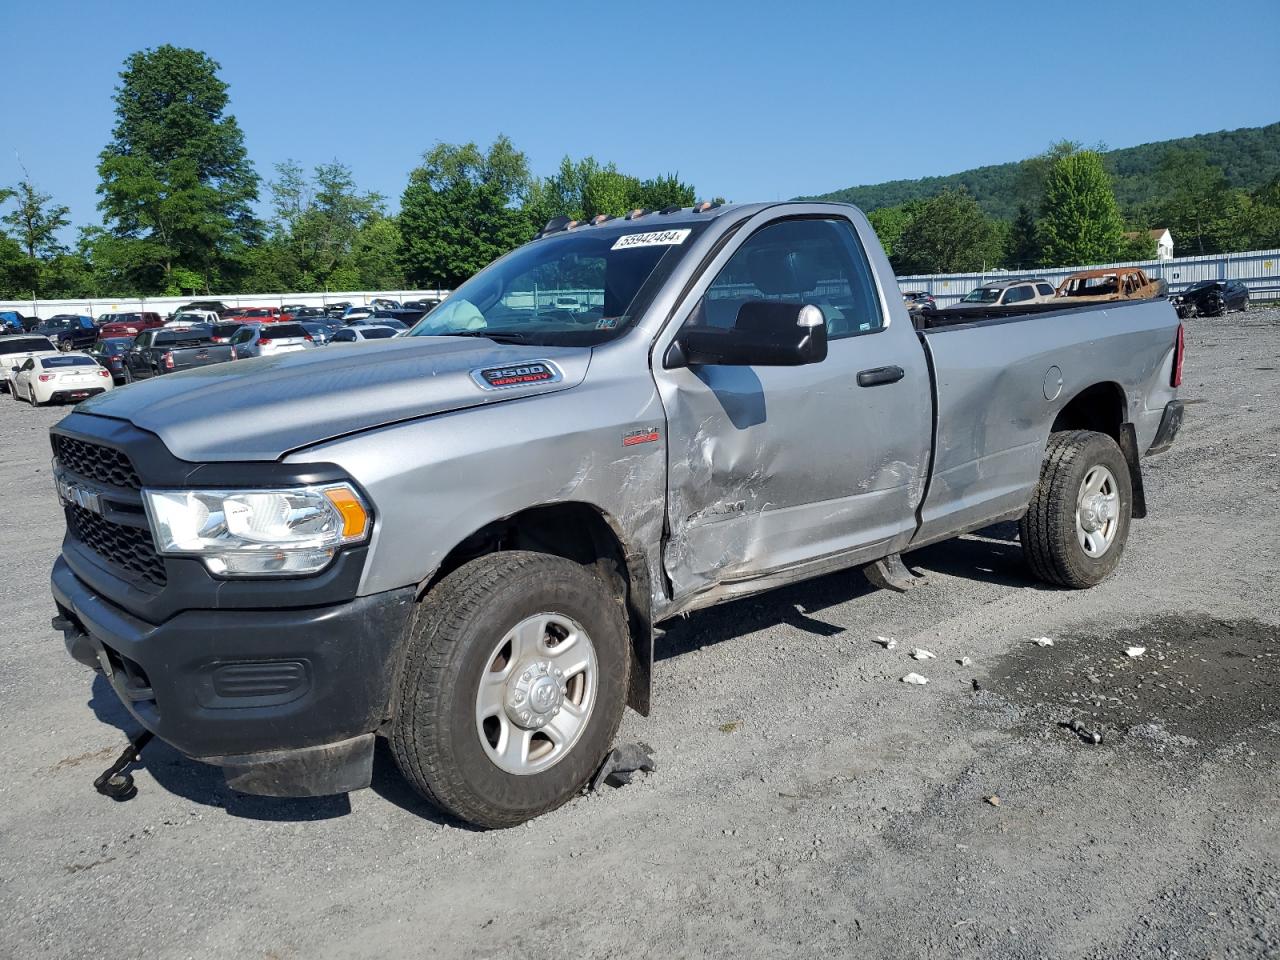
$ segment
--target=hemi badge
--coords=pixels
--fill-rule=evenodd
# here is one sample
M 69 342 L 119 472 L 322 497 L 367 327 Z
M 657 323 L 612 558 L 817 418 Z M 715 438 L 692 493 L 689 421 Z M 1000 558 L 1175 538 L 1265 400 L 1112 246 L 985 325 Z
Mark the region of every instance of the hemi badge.
M 622 440 L 622 445 L 625 447 L 654 442 L 660 440 L 660 434 L 657 428 L 651 427 L 647 427 L 625 434 Z

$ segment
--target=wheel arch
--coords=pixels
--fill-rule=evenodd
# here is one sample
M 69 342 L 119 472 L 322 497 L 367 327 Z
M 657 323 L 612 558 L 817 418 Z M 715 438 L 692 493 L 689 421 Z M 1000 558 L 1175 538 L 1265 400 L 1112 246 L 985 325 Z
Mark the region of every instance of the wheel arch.
M 1120 384 L 1113 381 L 1099 381 L 1079 390 L 1059 411 L 1050 429 L 1051 433 L 1073 430 L 1088 430 L 1103 433 L 1120 443 L 1123 424 L 1129 420 L 1125 390 Z
M 529 507 L 485 524 L 457 542 L 427 579 L 419 584 L 419 600 L 423 599 L 437 582 L 466 563 L 483 555 L 506 550 L 523 550 L 563 557 L 594 569 L 624 607 L 628 619 L 632 660 L 627 703 L 645 717 L 650 712 L 653 653 L 653 635 L 649 565 L 642 551 L 631 548 L 617 519 L 596 505 L 582 501 L 565 501 Z

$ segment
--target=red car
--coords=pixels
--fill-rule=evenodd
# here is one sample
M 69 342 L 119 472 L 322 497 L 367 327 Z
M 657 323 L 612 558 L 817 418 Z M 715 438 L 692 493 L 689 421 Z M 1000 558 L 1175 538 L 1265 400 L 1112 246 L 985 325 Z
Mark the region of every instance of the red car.
M 145 330 L 164 326 L 164 320 L 158 313 L 150 312 L 131 312 L 111 315 L 112 319 L 102 325 L 99 329 L 99 337 L 103 339 L 118 337 L 131 337 Z
M 242 311 L 233 316 L 224 313 L 222 319 L 245 323 L 251 322 L 264 323 L 277 323 L 291 318 L 282 315 L 279 307 L 251 307 L 249 308 L 238 308 Z

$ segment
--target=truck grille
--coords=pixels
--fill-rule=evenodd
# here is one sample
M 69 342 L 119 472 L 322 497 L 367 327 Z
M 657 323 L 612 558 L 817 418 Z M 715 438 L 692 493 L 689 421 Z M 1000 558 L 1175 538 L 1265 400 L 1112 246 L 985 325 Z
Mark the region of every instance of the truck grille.
M 117 487 L 138 490 L 142 485 L 130 459 L 122 451 L 53 433 L 52 440 L 54 454 L 65 469 L 84 478 Z
M 90 511 L 75 505 L 66 505 L 65 510 L 68 529 L 72 536 L 111 563 L 124 569 L 141 579 L 157 587 L 165 586 L 167 579 L 163 560 L 156 551 L 148 530 L 114 523 Z

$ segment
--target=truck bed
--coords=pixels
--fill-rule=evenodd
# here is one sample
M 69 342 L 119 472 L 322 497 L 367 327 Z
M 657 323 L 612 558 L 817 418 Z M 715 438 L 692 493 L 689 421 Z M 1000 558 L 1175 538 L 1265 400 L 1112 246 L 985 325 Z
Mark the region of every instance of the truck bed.
M 975 528 L 1023 509 L 1037 481 L 1046 441 L 1060 410 L 1086 388 L 1112 390 L 1120 400 L 1127 420 L 1134 424 L 1140 450 L 1147 450 L 1154 438 L 1166 403 L 1176 395 L 1170 383 L 1178 317 L 1167 299 L 1084 305 L 1064 309 L 1055 304 L 1036 305 L 1035 309 L 994 308 L 964 322 L 930 326 L 918 334 L 929 359 L 935 394 L 934 457 L 913 546 L 929 542 L 945 532 Z M 1028 399 L 1043 396 L 1040 407 Z

